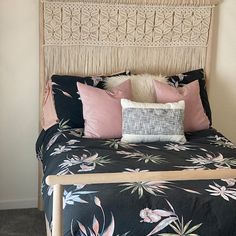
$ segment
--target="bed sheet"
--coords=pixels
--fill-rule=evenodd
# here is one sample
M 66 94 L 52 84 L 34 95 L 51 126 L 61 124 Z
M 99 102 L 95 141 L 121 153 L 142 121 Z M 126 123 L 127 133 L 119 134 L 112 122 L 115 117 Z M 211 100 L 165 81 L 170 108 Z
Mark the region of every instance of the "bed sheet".
M 64 231 L 64 235 L 98 236 L 134 236 L 157 235 L 168 236 L 175 235 L 232 236 L 236 236 L 236 179 L 223 179 L 221 180 L 182 181 L 159 181 L 113 184 L 73 185 L 65 186 L 63 196 Z M 61 175 L 83 173 L 128 172 L 140 172 L 170 170 L 184 170 L 230 168 L 236 168 L 236 146 L 214 129 L 205 130 L 198 132 L 185 134 L 188 140 L 184 145 L 170 142 L 161 142 L 137 144 L 126 144 L 117 139 L 113 140 L 86 139 L 80 137 L 82 131 L 75 129 L 64 130 L 56 125 L 45 132 L 41 132 L 36 145 L 37 155 L 41 160 L 43 164 L 44 175 L 42 187 L 42 194 L 47 218 L 50 224 L 52 220 L 52 201 L 53 189 L 46 185 L 45 178 L 49 175 Z

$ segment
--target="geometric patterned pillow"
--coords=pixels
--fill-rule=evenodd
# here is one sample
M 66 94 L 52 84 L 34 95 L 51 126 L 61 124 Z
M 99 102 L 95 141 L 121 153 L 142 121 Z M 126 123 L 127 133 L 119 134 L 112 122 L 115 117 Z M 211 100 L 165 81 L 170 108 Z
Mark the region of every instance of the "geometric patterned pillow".
M 167 141 L 183 143 L 187 141 L 186 140 L 184 134 L 184 113 L 185 105 L 184 101 L 163 104 L 157 103 L 141 103 L 135 102 L 125 99 L 121 99 L 122 111 L 122 137 L 121 141 L 129 143 L 151 142 L 160 141 Z

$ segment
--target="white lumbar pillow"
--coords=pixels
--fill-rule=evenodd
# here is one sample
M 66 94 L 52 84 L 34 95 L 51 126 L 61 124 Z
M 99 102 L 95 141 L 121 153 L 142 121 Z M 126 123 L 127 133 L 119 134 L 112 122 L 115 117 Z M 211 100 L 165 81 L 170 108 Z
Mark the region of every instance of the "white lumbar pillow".
M 161 75 L 155 76 L 157 75 L 143 74 L 139 74 L 141 75 L 122 76 L 110 77 L 106 79 L 105 87 L 107 90 L 111 90 L 115 87 L 116 87 L 125 81 L 129 79 L 131 80 L 133 100 L 137 102 L 143 102 L 150 103 L 155 102 L 155 90 L 153 84 L 153 80 L 157 80 L 164 83 L 167 83 L 167 78 Z
M 157 103 L 141 103 L 135 102 L 125 99 L 121 99 L 122 111 L 122 137 L 121 141 L 129 143 L 152 142 L 158 141 L 186 143 L 184 132 L 184 113 L 185 105 L 184 101 L 163 104 Z

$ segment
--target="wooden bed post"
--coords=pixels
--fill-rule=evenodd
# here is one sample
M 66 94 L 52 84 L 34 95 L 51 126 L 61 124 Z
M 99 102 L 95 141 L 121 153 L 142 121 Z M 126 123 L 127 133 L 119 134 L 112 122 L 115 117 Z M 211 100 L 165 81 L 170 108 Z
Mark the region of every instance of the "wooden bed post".
M 41 193 L 41 189 L 42 173 L 42 164 L 40 160 L 38 160 L 38 209 L 41 211 L 43 211 L 43 203 Z
M 39 30 L 39 92 L 40 96 L 39 105 L 39 112 L 40 116 L 39 123 L 39 133 L 41 130 L 41 122 L 40 122 L 42 111 L 43 93 L 45 81 L 44 64 L 44 51 L 43 47 L 44 41 L 43 27 L 44 23 L 44 19 L 43 14 L 44 16 L 44 11 L 43 4 L 41 0 L 39 0 L 39 23 L 40 21 Z M 38 209 L 42 211 L 43 209 L 43 203 L 41 194 L 41 190 L 42 172 L 42 165 L 40 161 L 38 161 Z
M 53 212 L 52 217 L 53 221 L 52 230 L 52 236 L 62 236 L 63 228 L 63 215 L 62 217 L 63 212 L 62 208 L 63 198 L 62 199 L 63 186 L 59 184 L 57 184 L 53 186 Z
M 212 60 L 213 56 L 213 39 L 214 31 L 215 27 L 214 27 L 216 23 L 215 20 L 215 7 L 210 11 L 212 11 L 210 27 L 208 41 L 208 43 L 206 55 L 206 59 L 205 68 L 206 78 L 207 88 L 209 84 L 209 81 L 211 77 L 212 64 L 213 64 Z

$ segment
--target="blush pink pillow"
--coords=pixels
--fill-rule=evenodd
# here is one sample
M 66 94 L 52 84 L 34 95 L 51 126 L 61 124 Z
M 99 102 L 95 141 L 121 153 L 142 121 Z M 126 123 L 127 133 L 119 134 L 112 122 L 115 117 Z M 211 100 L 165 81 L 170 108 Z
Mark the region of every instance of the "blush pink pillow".
M 84 132 L 86 138 L 100 138 L 104 139 L 109 138 L 120 138 L 122 135 L 122 115 L 121 98 L 132 99 L 131 87 L 131 83 L 129 79 L 118 86 L 114 88 L 111 92 L 83 84 L 78 82 L 77 84 L 78 92 L 82 101 L 83 107 L 83 114 L 85 122 Z
M 178 88 L 172 87 L 169 85 L 162 83 L 158 81 L 154 81 L 154 85 L 156 94 L 156 101 L 159 103 L 178 102 L 176 101 L 184 100 L 185 102 L 184 128 L 185 132 L 191 132 L 206 129 L 208 129 L 210 123 L 204 111 L 204 110 L 200 97 L 200 92 L 198 79 L 188 84 L 183 87 Z
M 42 110 L 41 125 L 44 130 L 46 130 L 52 126 L 58 123 L 58 119 L 55 108 L 53 95 L 52 92 L 52 81 L 50 80 L 48 80 L 47 84 L 46 82 L 44 98 Z

